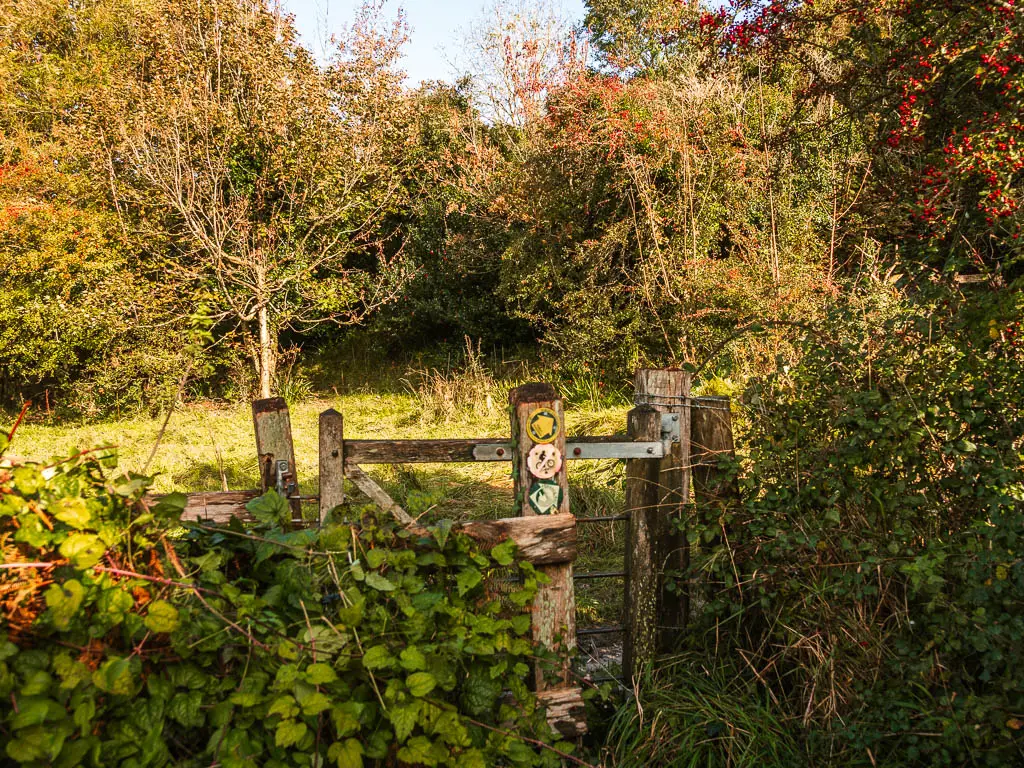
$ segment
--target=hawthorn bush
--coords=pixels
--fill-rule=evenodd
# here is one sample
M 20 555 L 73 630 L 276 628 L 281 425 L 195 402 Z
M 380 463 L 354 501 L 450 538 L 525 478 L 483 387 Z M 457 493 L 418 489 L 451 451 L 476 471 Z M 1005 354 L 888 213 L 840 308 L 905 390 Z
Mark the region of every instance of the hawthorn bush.
M 406 533 L 365 509 L 355 525 L 338 521 L 319 530 L 282 530 L 289 506 L 272 491 L 250 504 L 255 526 L 180 525 L 181 497 L 171 495 L 152 507 L 144 499 L 150 478 L 115 474 L 113 452 L 92 450 L 50 466 L 20 465 L 0 470 L 0 611 L 0 741 L 6 760 L 25 766 L 311 766 L 416 765 L 484 768 L 492 765 L 557 766 L 561 759 L 547 744 L 567 754 L 573 746 L 557 742 L 525 681 L 533 650 L 528 605 L 540 577 L 527 562 L 514 564 L 514 545 L 508 541 L 485 552 L 444 520 L 421 534 Z M 520 587 L 499 600 L 487 588 L 492 573 L 511 566 L 522 576 Z

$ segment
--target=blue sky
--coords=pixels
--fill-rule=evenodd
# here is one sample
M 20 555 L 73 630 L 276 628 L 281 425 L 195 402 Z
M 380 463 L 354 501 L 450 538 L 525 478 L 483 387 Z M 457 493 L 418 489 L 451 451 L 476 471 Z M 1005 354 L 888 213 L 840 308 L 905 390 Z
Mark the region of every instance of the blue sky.
M 400 7 L 405 11 L 411 30 L 410 39 L 406 46 L 403 65 L 412 86 L 423 80 L 452 78 L 454 74 L 448 62 L 458 57 L 459 32 L 482 14 L 488 3 L 484 0 L 405 0 L 401 2 L 389 0 L 385 8 L 387 15 L 392 18 Z M 296 24 L 305 44 L 318 55 L 323 54 L 323 41 L 342 29 L 351 21 L 360 0 L 281 0 L 282 7 L 295 16 Z M 575 21 L 582 20 L 584 13 L 583 0 L 562 0 L 562 5 L 567 15 Z

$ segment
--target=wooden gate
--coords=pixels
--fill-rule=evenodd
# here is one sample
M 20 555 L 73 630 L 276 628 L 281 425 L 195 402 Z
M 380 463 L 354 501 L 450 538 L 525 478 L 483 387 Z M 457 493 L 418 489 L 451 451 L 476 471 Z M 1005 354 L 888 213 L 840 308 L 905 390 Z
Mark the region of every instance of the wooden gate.
M 717 456 L 733 452 L 728 398 L 690 398 L 690 374 L 674 370 L 641 370 L 636 377 L 636 406 L 628 414 L 626 435 L 567 437 L 562 403 L 553 387 L 539 383 L 523 385 L 510 392 L 510 439 L 388 440 L 345 440 L 343 414 L 328 409 L 319 418 L 319 495 L 303 496 L 297 475 L 288 409 L 282 399 L 260 400 L 252 406 L 262 488 L 255 491 L 190 494 L 183 518 L 223 522 L 233 517 L 248 517 L 244 504 L 272 487 L 291 501 L 294 523 L 303 525 L 301 502 L 317 502 L 320 522 L 345 500 L 346 478 L 373 502 L 407 526 L 417 522 L 362 469 L 362 464 L 390 464 L 511 461 L 515 493 L 515 517 L 463 523 L 460 530 L 486 544 L 514 539 L 521 555 L 549 576 L 549 584 L 541 585 L 531 610 L 533 640 L 558 654 L 557 669 L 535 668 L 533 684 L 552 724 L 567 738 L 586 732 L 581 690 L 572 673 L 570 657 L 577 640 L 574 578 L 624 577 L 624 617 L 621 625 L 580 630 L 580 635 L 619 631 L 623 637 L 623 678 L 628 682 L 660 650 L 668 650 L 688 621 L 689 591 L 685 580 L 669 591 L 665 574 L 686 573 L 690 561 L 684 524 L 692 487 L 699 493 L 715 493 Z M 626 513 L 577 518 L 570 509 L 566 467 L 569 460 L 622 459 L 626 461 Z M 623 572 L 575 574 L 577 525 L 628 520 Z

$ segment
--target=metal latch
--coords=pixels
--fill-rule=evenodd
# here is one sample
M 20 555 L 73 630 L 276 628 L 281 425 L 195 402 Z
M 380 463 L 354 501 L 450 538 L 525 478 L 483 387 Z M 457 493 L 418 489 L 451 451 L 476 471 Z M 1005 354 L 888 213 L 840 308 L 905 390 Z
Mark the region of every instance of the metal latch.
M 275 463 L 275 488 L 278 494 L 284 498 L 291 498 L 297 495 L 297 485 L 293 474 L 290 469 L 288 460 L 277 460 Z

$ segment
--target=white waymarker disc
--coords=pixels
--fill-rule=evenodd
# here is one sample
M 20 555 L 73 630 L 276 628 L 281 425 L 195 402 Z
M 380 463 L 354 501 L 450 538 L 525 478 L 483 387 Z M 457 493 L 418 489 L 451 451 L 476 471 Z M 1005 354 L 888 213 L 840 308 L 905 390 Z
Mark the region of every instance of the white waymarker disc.
M 532 476 L 541 479 L 550 479 L 558 473 L 562 466 L 562 457 L 560 451 L 551 444 L 538 444 L 531 449 L 527 457 L 527 466 Z

